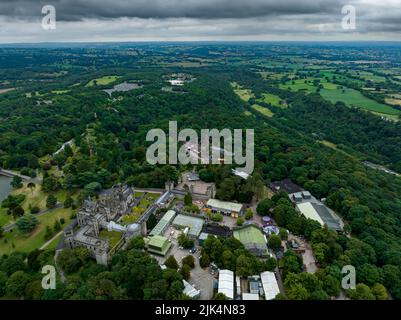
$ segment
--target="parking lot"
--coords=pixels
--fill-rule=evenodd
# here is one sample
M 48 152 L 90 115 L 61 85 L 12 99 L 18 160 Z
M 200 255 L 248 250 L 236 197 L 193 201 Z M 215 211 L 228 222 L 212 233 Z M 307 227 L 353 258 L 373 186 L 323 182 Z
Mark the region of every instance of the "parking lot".
M 213 296 L 213 285 L 215 278 L 209 273 L 208 268 L 202 269 L 199 265 L 199 260 L 201 248 L 197 245 L 197 241 L 195 241 L 196 247 L 196 252 L 193 254 L 191 254 L 189 249 L 180 249 L 178 243 L 177 239 L 181 231 L 176 229 L 172 226 L 169 226 L 163 235 L 170 240 L 172 244 L 172 246 L 166 257 L 156 256 L 158 255 L 153 255 L 162 265 L 169 255 L 173 255 L 181 267 L 181 262 L 184 257 L 188 255 L 192 255 L 195 259 L 195 268 L 191 270 L 191 274 L 190 279 L 187 281 L 197 289 L 201 291 L 200 300 L 210 300 Z

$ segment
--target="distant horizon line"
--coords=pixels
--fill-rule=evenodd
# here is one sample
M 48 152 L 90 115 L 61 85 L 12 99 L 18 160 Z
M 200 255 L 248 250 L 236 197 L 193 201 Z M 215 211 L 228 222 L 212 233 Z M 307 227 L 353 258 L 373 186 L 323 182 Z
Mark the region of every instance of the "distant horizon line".
M 401 44 L 401 40 L 147 40 L 133 41 L 130 40 L 126 41 L 51 41 L 29 42 L 0 42 L 0 46 L 10 46 L 33 45 L 54 45 L 61 44 L 59 45 L 74 44 L 136 44 L 159 43 L 228 43 L 343 43 L 347 44 L 364 43 L 374 43 Z

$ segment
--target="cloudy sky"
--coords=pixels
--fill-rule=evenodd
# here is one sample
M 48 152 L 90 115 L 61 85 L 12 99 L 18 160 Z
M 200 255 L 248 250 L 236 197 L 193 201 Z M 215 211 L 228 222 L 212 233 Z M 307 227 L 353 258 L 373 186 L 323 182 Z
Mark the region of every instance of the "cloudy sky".
M 401 41 L 401 0 L 184 0 L 50 0 L 46 1 L 36 0 L 0 0 L 0 43 L 47 42 L 128 41 L 149 41 L 246 40 L 353 40 L 393 40 Z M 53 5 L 56 10 L 56 30 L 46 30 L 42 29 L 42 8 L 46 5 Z M 352 30 L 343 30 L 342 25 L 343 15 L 342 8 L 346 5 L 352 5 L 356 11 L 356 28 Z

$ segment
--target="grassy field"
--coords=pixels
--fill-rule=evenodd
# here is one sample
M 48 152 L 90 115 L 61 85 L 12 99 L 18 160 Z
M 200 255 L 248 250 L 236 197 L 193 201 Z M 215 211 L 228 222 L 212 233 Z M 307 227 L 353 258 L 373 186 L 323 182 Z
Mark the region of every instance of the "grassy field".
M 313 84 L 313 80 L 312 78 L 308 78 L 306 79 L 301 79 L 293 80 L 289 81 L 284 84 L 280 84 L 279 87 L 282 89 L 286 90 L 297 91 L 301 90 L 309 92 L 316 92 L 316 88 Z
M 366 97 L 360 92 L 356 90 L 336 85 L 325 80 L 320 80 L 323 87 L 320 92 L 321 96 L 325 99 L 334 103 L 340 101 L 351 107 L 352 106 L 367 110 L 380 115 L 384 116 L 388 115 L 397 117 L 401 112 L 400 110 L 395 109 L 390 106 L 380 103 Z M 303 90 L 309 92 L 316 92 L 316 86 L 314 86 L 312 77 L 307 79 L 295 80 L 280 85 L 280 88 L 295 91 Z
M 5 208 L 0 208 L 0 226 L 4 226 L 12 222 L 12 216 L 7 214 L 7 209 Z
M 287 103 L 278 96 L 273 94 L 268 93 L 264 93 L 263 96 L 263 98 L 257 100 L 261 102 L 267 103 L 273 106 L 282 108 L 286 108 L 288 107 Z
M 70 92 L 70 90 L 52 90 L 54 91 L 50 91 L 54 94 L 59 94 L 57 95 L 61 94 L 64 94 Z
M 245 89 L 238 84 L 234 82 L 232 82 L 231 85 L 234 91 L 243 101 L 247 102 L 252 98 L 254 98 L 254 95 L 250 89 Z
M 348 88 L 344 88 L 344 91 L 340 89 L 325 89 L 327 88 L 321 90 L 320 95 L 321 93 L 322 97 L 334 103 L 338 101 L 342 101 L 349 106 L 353 106 L 368 110 L 374 112 L 391 115 L 397 115 L 401 113 L 401 111 L 375 101 L 364 96 L 358 91 L 353 89 Z
M 252 108 L 258 112 L 268 117 L 271 117 L 275 114 L 272 112 L 268 108 L 260 106 L 260 105 L 255 104 L 251 106 L 253 107 Z
M 121 232 L 113 231 L 101 230 L 99 234 L 99 237 L 103 239 L 108 240 L 110 245 L 110 248 L 113 248 L 118 242 L 121 238 L 122 237 L 122 233 Z
M 25 199 L 21 205 L 25 212 L 30 212 L 30 206 L 33 207 L 37 206 L 41 210 L 46 209 L 46 200 L 48 195 L 42 190 L 41 186 L 38 185 L 32 190 L 27 187 L 27 183 L 24 183 L 22 188 L 11 191 L 11 195 L 18 195 L 22 194 L 25 195 Z M 7 210 L 4 208 L 0 208 L 0 226 L 5 226 L 15 221 L 12 216 L 7 214 Z M 59 202 L 64 202 L 68 194 L 67 190 L 60 190 L 54 194 Z M 72 198 L 75 198 L 77 196 L 72 195 Z
M 22 234 L 15 228 L 10 232 L 5 233 L 3 238 L 0 241 L 0 255 L 9 253 L 15 251 L 26 252 L 30 252 L 41 247 L 41 246 L 47 242 L 45 238 L 46 226 L 53 227 L 55 222 L 63 217 L 65 220 L 65 224 L 61 227 L 64 227 L 70 223 L 71 218 L 72 209 L 59 208 L 47 213 L 37 217 L 40 223 L 33 232 L 27 235 Z
M 113 76 L 103 76 L 103 77 L 91 80 L 86 86 L 87 87 L 91 87 L 95 85 L 95 81 L 97 84 L 98 85 L 107 85 L 114 82 L 121 77 L 119 76 L 111 75 Z

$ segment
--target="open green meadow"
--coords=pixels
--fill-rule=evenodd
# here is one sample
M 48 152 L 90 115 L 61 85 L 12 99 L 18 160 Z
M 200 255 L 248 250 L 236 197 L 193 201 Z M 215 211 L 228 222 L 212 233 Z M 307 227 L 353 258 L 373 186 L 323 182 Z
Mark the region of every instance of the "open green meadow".
M 322 97 L 334 103 L 340 101 L 344 103 L 348 106 L 353 106 L 368 110 L 369 111 L 385 114 L 392 115 L 397 115 L 401 114 L 401 111 L 391 107 L 368 98 L 363 95 L 358 91 L 353 89 L 348 88 L 340 89 L 325 89 L 327 88 L 321 90 L 320 95 L 321 93 Z
M 91 87 L 95 85 L 95 83 L 98 85 L 107 85 L 114 82 L 121 77 L 119 76 L 111 75 L 113 76 L 104 76 L 100 78 L 94 79 L 88 82 L 89 83 L 85 86 L 87 87 Z
M 271 117 L 275 114 L 272 111 L 265 107 L 255 104 L 251 106 L 253 107 L 252 108 L 258 112 L 268 117 Z
M 263 95 L 262 93 L 263 98 L 257 100 L 257 101 L 266 103 L 276 107 L 284 108 L 288 107 L 287 103 L 282 99 L 278 96 L 273 94 L 268 93 L 264 93 Z

